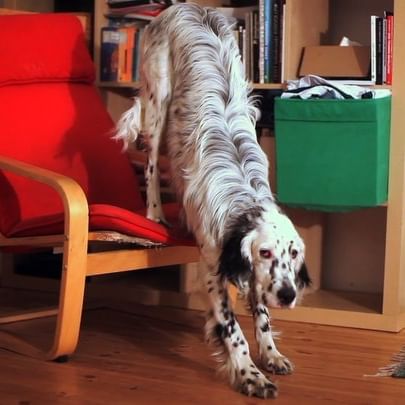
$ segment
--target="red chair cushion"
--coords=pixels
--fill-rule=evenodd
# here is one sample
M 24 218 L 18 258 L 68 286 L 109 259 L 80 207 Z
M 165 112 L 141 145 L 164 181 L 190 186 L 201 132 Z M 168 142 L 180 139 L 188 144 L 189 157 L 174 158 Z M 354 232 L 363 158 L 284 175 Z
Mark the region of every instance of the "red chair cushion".
M 15 83 L 59 82 L 63 81 L 92 83 L 95 79 L 93 64 L 86 46 L 84 35 L 80 21 L 75 16 L 59 14 L 36 14 L 34 15 L 11 15 L 1 16 L 0 33 L 0 55 L 2 55 L 2 63 L 0 63 L 0 86 Z
M 95 204 L 89 206 L 89 226 L 91 231 L 116 231 L 127 235 L 151 240 L 152 241 L 172 245 L 176 244 L 185 245 L 194 245 L 194 240 L 178 225 L 179 204 L 165 204 L 163 207 L 167 220 L 174 225 L 171 229 L 147 219 L 143 210 L 136 213 L 118 207 L 102 204 Z M 46 235 L 59 234 L 63 232 L 64 217 L 62 212 L 57 214 L 34 218 L 21 222 L 8 232 L 8 237 L 21 237 L 35 235 Z
M 58 83 L 41 83 L 18 86 L 10 86 L 0 87 L 0 132 L 0 153 L 7 156 L 61 173 L 76 180 L 83 189 L 90 204 L 105 204 L 117 206 L 132 211 L 142 209 L 144 205 L 132 167 L 121 149 L 121 145 L 111 139 L 114 125 L 94 87 L 86 84 Z M 55 192 L 46 186 L 23 177 L 18 177 L 8 173 L 0 174 L 0 232 L 6 234 L 21 221 L 52 215 L 62 212 L 62 202 Z
M 111 139 L 114 125 L 93 83 L 94 67 L 87 51 L 80 22 L 73 16 L 50 14 L 40 15 L 26 15 L 0 16 L 0 53 L 2 60 L 0 67 L 0 154 L 63 174 L 77 181 L 86 194 L 90 208 L 90 230 L 113 230 L 135 236 L 150 238 L 158 242 L 175 243 L 179 241 L 174 232 L 141 216 L 144 205 L 133 168 L 121 149 L 122 145 Z M 7 236 L 26 236 L 63 233 L 63 207 L 59 196 L 49 187 L 34 181 L 5 172 L 0 171 L 0 232 Z

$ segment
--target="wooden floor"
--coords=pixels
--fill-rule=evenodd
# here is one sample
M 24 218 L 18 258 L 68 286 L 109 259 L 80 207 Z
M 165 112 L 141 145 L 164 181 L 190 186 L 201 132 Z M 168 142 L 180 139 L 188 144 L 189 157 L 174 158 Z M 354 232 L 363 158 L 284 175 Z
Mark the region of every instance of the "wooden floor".
M 132 307 L 130 313 L 122 310 L 102 309 L 89 310 L 85 312 L 78 350 L 68 363 L 60 364 L 38 360 L 0 349 L 0 405 L 93 404 L 123 405 L 128 404 L 196 404 L 245 404 L 250 405 L 273 401 L 278 404 L 401 404 L 405 403 L 405 379 L 396 379 L 388 377 L 365 377 L 376 372 L 379 367 L 388 364 L 392 355 L 405 345 L 405 332 L 395 334 L 284 322 L 274 322 L 276 329 L 283 332 L 278 344 L 280 350 L 296 364 L 295 372 L 288 376 L 273 376 L 279 387 L 279 397 L 275 400 L 263 400 L 246 397 L 233 391 L 215 375 L 215 362 L 204 342 L 202 334 L 203 319 L 201 313 L 161 308 Z M 6 329 L 25 338 L 31 337 L 37 345 L 44 345 L 53 323 L 51 318 L 17 324 L 7 325 Z M 239 317 L 249 342 L 253 342 L 252 326 L 249 317 Z M 252 344 L 252 351 L 255 356 L 256 351 Z

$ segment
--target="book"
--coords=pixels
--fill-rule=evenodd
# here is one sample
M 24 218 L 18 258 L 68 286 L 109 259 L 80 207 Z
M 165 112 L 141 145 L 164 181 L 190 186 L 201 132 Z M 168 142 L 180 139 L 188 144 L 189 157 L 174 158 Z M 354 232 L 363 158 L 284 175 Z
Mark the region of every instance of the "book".
M 370 34 L 371 32 L 370 47 L 371 54 L 370 61 L 370 74 L 371 82 L 375 83 L 376 81 L 376 46 L 377 48 L 376 41 L 376 22 L 377 16 L 372 14 L 370 22 L 370 29 L 371 27 Z
M 135 7 L 140 5 L 159 4 L 166 6 L 173 4 L 173 2 L 169 0 L 117 0 L 107 0 L 107 3 L 110 8 L 118 8 L 131 7 Z
M 255 83 L 260 83 L 259 70 L 259 44 L 260 36 L 259 17 L 259 13 L 258 9 L 252 12 L 252 46 L 251 44 L 252 49 L 251 53 L 252 61 L 252 78 Z
M 103 27 L 101 30 L 101 44 L 100 67 L 100 80 L 105 81 L 118 81 L 118 52 L 120 40 L 120 36 L 119 29 L 115 27 Z
M 392 12 L 385 12 L 386 24 L 386 84 L 392 85 L 392 76 L 393 56 L 393 38 L 394 20 L 394 16 Z
M 280 71 L 280 82 L 284 84 L 285 78 L 285 62 L 286 48 L 285 50 L 286 44 L 285 39 L 286 15 L 285 11 L 286 7 L 284 0 L 282 6 L 281 21 L 281 44 Z
M 246 78 L 251 81 L 253 80 L 253 68 L 252 63 L 253 65 L 252 54 L 252 28 L 253 24 L 252 17 L 253 16 L 252 11 L 250 11 L 245 14 L 245 37 L 244 37 L 246 49 L 246 56 L 245 54 L 246 60 L 246 70 L 245 75 L 246 73 Z
M 376 71 L 375 84 L 383 84 L 383 17 L 377 17 L 375 21 L 376 36 L 375 41 L 375 45 L 376 49 L 375 51 L 376 67 Z
M 153 3 L 154 4 L 146 4 L 137 6 L 117 8 L 110 8 L 105 15 L 107 18 L 114 17 L 123 16 L 130 17 L 134 18 L 136 16 L 140 16 L 144 18 L 151 18 L 155 17 L 160 14 L 163 10 L 167 8 L 167 7 L 161 4 L 157 4 Z
M 120 40 L 118 54 L 118 82 L 128 82 L 132 81 L 132 71 L 134 48 L 135 32 L 136 28 L 133 26 L 128 26 L 119 28 L 120 36 Z
M 272 61 L 271 68 L 271 76 L 272 82 L 277 83 L 281 82 L 281 61 L 282 21 L 283 4 L 283 0 L 273 0 L 272 20 L 271 45 L 272 43 L 271 52 L 271 57 Z
M 264 83 L 270 83 L 272 80 L 271 74 L 273 61 L 272 58 L 272 50 L 273 46 L 272 41 L 272 29 L 273 19 L 272 15 L 273 11 L 273 0 L 264 0 L 264 45 L 263 56 L 264 60 L 263 64 L 264 74 Z
M 259 79 L 258 83 L 262 84 L 265 82 L 264 79 L 264 44 L 265 40 L 264 23 L 264 4 L 265 0 L 259 0 L 259 64 L 258 62 L 259 70 Z
M 132 74 L 132 80 L 135 81 L 139 81 L 140 77 L 139 72 L 141 55 L 140 54 L 140 48 L 142 36 L 144 31 L 144 27 L 138 27 L 135 33 L 135 43 L 134 48 Z

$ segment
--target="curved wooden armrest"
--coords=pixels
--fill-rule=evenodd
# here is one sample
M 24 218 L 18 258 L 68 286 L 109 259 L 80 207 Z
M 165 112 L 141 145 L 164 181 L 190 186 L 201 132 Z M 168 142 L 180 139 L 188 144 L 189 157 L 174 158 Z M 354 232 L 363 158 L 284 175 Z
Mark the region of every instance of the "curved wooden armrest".
M 86 235 L 85 240 L 81 240 L 80 243 L 87 243 L 88 225 L 88 218 L 89 212 L 87 199 L 80 185 L 74 180 L 70 178 L 52 171 L 31 165 L 8 157 L 0 156 L 0 169 L 12 172 L 18 175 L 26 177 L 38 182 L 44 183 L 55 190 L 63 201 L 65 220 L 64 233 L 67 240 L 71 239 L 71 235 L 78 232 L 78 235 Z
M 89 217 L 89 210 L 86 197 L 80 185 L 72 179 L 57 173 L 0 155 L 0 169 L 14 173 L 44 184 L 54 189 L 63 201 L 65 222 L 64 227 L 63 258 L 59 305 L 57 315 L 56 330 L 52 347 L 45 355 L 45 359 L 55 359 L 72 353 L 77 345 L 82 309 L 87 268 L 88 227 Z

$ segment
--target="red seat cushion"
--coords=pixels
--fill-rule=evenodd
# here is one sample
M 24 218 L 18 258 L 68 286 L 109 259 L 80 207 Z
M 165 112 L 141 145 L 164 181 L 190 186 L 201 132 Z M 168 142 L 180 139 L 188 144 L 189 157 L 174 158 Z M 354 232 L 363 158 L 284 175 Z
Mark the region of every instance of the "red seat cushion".
M 146 218 L 143 210 L 135 213 L 118 207 L 102 204 L 95 204 L 89 206 L 89 227 L 91 231 L 114 231 L 131 236 L 148 239 L 155 242 L 172 245 L 176 244 L 187 245 L 195 245 L 193 240 L 178 223 L 179 208 L 178 204 L 167 204 L 163 205 L 164 212 L 168 221 L 174 225 L 170 229 Z M 21 237 L 35 235 L 50 235 L 63 233 L 64 217 L 62 212 L 56 214 L 34 218 L 24 221 L 19 222 L 7 235 L 9 237 Z

